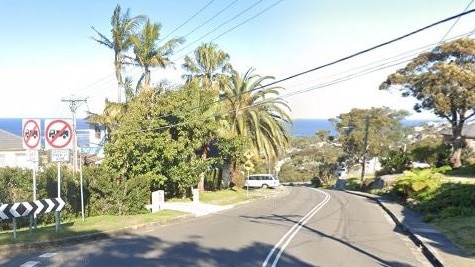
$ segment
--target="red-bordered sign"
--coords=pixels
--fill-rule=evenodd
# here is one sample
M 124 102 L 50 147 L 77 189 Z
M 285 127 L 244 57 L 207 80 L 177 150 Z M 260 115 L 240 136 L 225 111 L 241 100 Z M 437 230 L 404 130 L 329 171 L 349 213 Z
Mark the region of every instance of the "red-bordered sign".
M 41 141 L 40 121 L 36 119 L 23 119 L 22 122 L 22 132 L 23 148 L 25 149 L 29 149 L 36 150 L 41 148 L 41 144 L 40 139 Z
M 68 149 L 72 148 L 73 141 L 72 143 L 74 133 L 71 124 L 72 126 L 71 120 L 59 119 L 52 120 L 45 120 L 45 133 L 44 131 L 45 139 L 45 149 Z

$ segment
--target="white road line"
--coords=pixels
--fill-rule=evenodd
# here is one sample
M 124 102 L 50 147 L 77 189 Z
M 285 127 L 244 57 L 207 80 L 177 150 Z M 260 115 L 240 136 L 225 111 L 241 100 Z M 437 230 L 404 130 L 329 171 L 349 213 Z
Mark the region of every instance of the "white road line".
M 46 253 L 39 256 L 41 258 L 49 258 L 54 256 L 58 254 L 56 253 Z
M 19 266 L 21 267 L 31 267 L 35 266 L 41 262 L 38 261 L 29 261 L 21 265 Z
M 330 199 L 330 195 L 324 191 L 317 189 L 313 189 L 321 193 L 325 196 L 324 200 L 318 204 L 310 211 L 297 222 L 291 228 L 279 241 L 272 249 L 267 256 L 265 260 L 261 266 L 266 267 L 270 259 L 274 254 L 279 246 L 284 243 L 275 257 L 272 266 L 275 267 L 281 255 L 285 249 L 294 237 L 307 221 L 313 217 L 320 209 L 328 203 Z

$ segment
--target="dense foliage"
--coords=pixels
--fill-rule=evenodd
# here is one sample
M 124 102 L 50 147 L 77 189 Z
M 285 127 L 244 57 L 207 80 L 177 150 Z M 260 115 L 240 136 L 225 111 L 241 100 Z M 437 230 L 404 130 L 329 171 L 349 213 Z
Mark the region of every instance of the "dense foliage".
M 461 167 L 461 156 L 463 144 L 462 139 L 462 130 L 467 120 L 475 115 L 475 72 L 473 71 L 475 66 L 475 40 L 468 38 L 462 38 L 454 41 L 443 43 L 432 50 L 421 54 L 414 59 L 405 67 L 396 71 L 396 73 L 392 74 L 381 84 L 380 89 L 386 90 L 391 88 L 395 88 L 401 91 L 404 97 L 413 96 L 418 102 L 414 107 L 415 112 L 420 112 L 423 110 L 430 110 L 437 116 L 445 120 L 451 125 L 452 131 L 452 138 L 453 154 L 450 162 L 455 169 Z

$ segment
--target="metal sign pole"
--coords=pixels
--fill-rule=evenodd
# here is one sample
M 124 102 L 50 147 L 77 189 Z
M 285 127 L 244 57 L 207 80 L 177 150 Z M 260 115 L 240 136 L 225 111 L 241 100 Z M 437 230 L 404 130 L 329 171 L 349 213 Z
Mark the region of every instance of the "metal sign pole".
M 34 161 L 35 165 L 33 167 L 33 201 L 35 201 L 37 200 L 36 177 L 36 161 Z M 37 227 L 37 220 L 36 213 L 33 213 L 33 224 L 35 230 Z
M 13 236 L 15 240 L 17 237 L 17 221 L 15 217 L 13 219 Z
M 60 179 L 61 161 L 58 161 L 57 165 L 58 167 L 57 173 L 58 177 L 57 176 L 58 182 L 58 192 L 57 197 L 60 198 L 61 187 L 60 184 Z M 55 212 L 56 231 L 57 232 L 59 231 L 60 227 L 60 212 L 58 211 Z
M 86 220 L 85 219 L 84 210 L 84 200 L 83 185 L 83 181 L 82 164 L 82 160 L 80 156 L 79 163 L 80 181 L 80 191 L 81 197 L 81 207 L 82 221 Z

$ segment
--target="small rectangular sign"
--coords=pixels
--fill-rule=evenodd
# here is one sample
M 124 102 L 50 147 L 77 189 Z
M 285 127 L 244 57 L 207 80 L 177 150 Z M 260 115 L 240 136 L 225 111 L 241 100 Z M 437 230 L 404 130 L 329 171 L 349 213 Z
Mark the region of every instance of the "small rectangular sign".
M 69 149 L 61 149 L 57 150 L 51 150 L 51 160 L 54 162 L 65 162 L 69 161 L 70 153 Z

